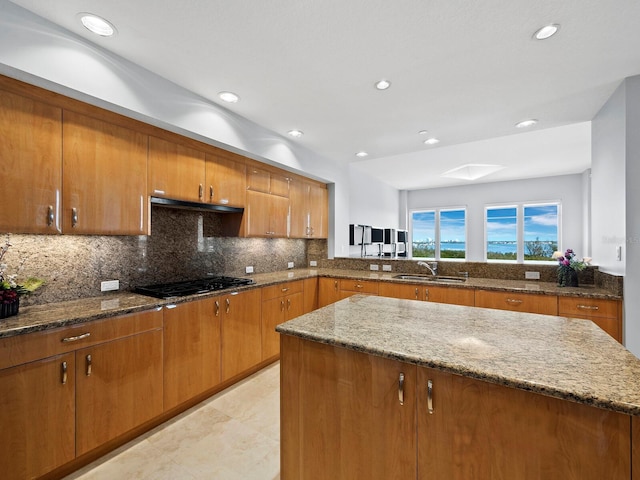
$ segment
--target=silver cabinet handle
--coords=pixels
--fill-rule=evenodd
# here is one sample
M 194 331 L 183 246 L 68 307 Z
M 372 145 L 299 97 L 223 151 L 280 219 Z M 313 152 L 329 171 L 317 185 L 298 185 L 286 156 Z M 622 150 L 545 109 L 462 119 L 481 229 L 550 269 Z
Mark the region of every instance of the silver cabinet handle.
M 398 384 L 398 397 L 400 405 L 404 405 L 404 385 L 405 377 L 404 373 L 400 373 L 399 375 Z
M 360 284 L 357 284 L 356 283 L 355 288 L 359 288 L 360 289 L 364 287 Z
M 291 300 L 289 299 L 287 299 L 287 311 L 290 310 L 291 304 Z
M 215 303 L 215 315 L 216 317 L 219 316 L 220 308 L 220 304 L 218 300 L 216 300 Z
M 203 199 L 203 185 L 201 184 L 199 184 L 199 198 Z
M 429 289 L 427 288 L 425 288 L 425 300 L 428 301 L 429 301 Z
M 286 292 L 290 289 L 288 288 L 282 288 L 281 290 L 282 292 Z
M 523 300 L 517 299 L 513 299 L 507 298 L 506 301 L 507 303 L 516 305 L 517 304 L 522 304 L 523 302 Z
M 427 405 L 429 415 L 434 413 L 433 402 L 433 384 L 432 380 L 428 380 L 427 385 Z
M 77 225 L 78 221 L 78 212 L 76 207 L 72 208 L 72 219 L 71 217 L 72 223 L 72 227 L 74 227 Z
M 67 383 L 68 370 L 68 366 L 66 361 L 62 361 L 64 362 L 61 362 L 61 382 L 63 385 Z
M 334 288 L 337 292 L 338 290 L 338 281 L 336 281 L 338 280 L 334 281 Z
M 284 311 L 284 300 L 281 300 L 281 311 Z
M 52 226 L 54 223 L 55 218 L 54 215 L 54 209 L 52 205 L 49 205 L 48 207 L 47 218 L 47 226 Z
M 210 199 L 213 200 L 214 196 L 214 190 L 212 185 L 210 185 Z
M 77 341 L 82 339 L 87 338 L 91 335 L 89 332 L 87 332 L 76 336 L 66 337 L 61 340 L 64 343 L 68 343 Z
M 415 290 L 415 299 L 419 299 L 419 288 L 416 287 Z
M 589 310 L 593 310 L 595 311 L 599 310 L 599 306 L 591 305 L 584 305 L 580 304 L 576 306 L 579 309 Z
M 230 313 L 230 300 L 228 297 L 226 300 L 226 312 L 227 314 Z
M 87 355 L 86 356 L 86 376 L 91 376 L 92 372 L 92 356 L 93 355 L 89 354 Z

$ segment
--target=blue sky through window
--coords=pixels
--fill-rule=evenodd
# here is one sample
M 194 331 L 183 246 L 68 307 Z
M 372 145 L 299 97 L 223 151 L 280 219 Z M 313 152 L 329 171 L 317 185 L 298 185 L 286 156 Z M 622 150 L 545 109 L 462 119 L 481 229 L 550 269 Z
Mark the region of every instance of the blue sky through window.
M 549 241 L 558 242 L 558 205 L 545 205 L 541 206 L 524 206 L 524 242 L 539 240 L 542 241 Z

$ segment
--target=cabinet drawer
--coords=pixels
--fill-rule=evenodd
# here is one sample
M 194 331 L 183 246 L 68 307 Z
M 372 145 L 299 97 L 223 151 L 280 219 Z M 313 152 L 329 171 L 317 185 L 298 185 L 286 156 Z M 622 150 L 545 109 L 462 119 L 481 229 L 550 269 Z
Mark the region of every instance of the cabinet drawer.
M 114 317 L 61 328 L 0 339 L 0 350 L 3 354 L 0 358 L 0 369 L 13 366 L 75 350 L 79 348 L 89 346 L 108 341 L 163 327 L 163 316 L 161 310 L 154 309 L 147 311 Z
M 475 299 L 475 306 L 478 307 L 499 309 L 513 311 L 553 315 L 557 315 L 558 307 L 557 308 L 558 298 L 554 295 L 540 295 L 520 293 L 476 290 Z
M 265 301 L 272 299 L 296 293 L 299 293 L 303 291 L 303 280 L 298 281 L 286 282 L 262 288 L 262 300 Z
M 558 302 L 558 315 L 563 316 L 586 318 L 596 317 L 609 318 L 618 318 L 618 312 L 619 302 L 616 300 L 582 298 L 576 297 L 568 297 L 560 296 Z
M 362 293 L 374 294 L 378 293 L 378 281 L 368 281 L 348 279 L 340 279 L 340 289 L 346 291 Z

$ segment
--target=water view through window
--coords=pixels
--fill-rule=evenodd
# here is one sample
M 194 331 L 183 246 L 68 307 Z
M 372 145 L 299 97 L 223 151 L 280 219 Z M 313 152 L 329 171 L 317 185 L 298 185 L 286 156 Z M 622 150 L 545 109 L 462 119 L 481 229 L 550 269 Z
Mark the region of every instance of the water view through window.
M 466 258 L 466 213 L 464 209 L 457 209 L 453 210 L 442 210 L 438 212 L 434 210 L 412 212 L 412 256 L 419 258 L 436 258 L 436 245 L 439 244 L 440 258 L 455 258 L 462 259 Z M 436 226 L 438 226 L 439 239 L 436 232 Z
M 515 261 L 517 258 L 517 207 L 500 207 L 498 208 L 487 208 L 486 213 L 487 250 L 486 251 L 486 256 L 488 260 L 511 260 Z
M 556 203 L 551 205 L 524 206 L 524 261 L 549 261 L 553 260 L 552 256 L 554 251 L 558 250 L 558 243 L 559 207 Z

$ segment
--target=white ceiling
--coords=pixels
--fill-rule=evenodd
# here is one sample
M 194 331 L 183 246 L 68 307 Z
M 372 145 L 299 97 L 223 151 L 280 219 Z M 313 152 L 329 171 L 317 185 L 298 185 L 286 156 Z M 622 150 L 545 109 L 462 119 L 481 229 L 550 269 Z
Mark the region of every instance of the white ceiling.
M 581 172 L 590 166 L 590 121 L 624 77 L 640 74 L 640 2 L 633 0 L 488 0 L 478 1 L 424 0 L 268 0 L 191 0 L 183 3 L 172 0 L 56 0 L 12 0 L 15 3 L 218 104 L 218 92 L 229 89 L 242 97 L 240 103 L 225 107 L 281 135 L 294 128 L 306 132 L 297 142 L 328 158 L 351 163 L 397 188 L 408 189 L 453 185 L 467 181 L 440 177 L 443 172 L 468 163 L 501 164 L 507 167 L 478 181 L 492 181 Z M 113 38 L 99 38 L 83 28 L 77 17 L 78 12 L 91 12 L 107 18 L 119 29 Z M 549 23 L 561 23 L 559 34 L 547 40 L 535 41 L 530 37 L 537 28 Z M 535 117 L 540 123 L 526 132 L 514 128 L 515 122 Z M 424 146 L 420 129 L 441 140 L 436 146 Z M 390 89 L 380 92 L 372 85 L 383 77 L 393 82 Z M 361 149 L 370 153 L 364 161 L 354 156 Z

